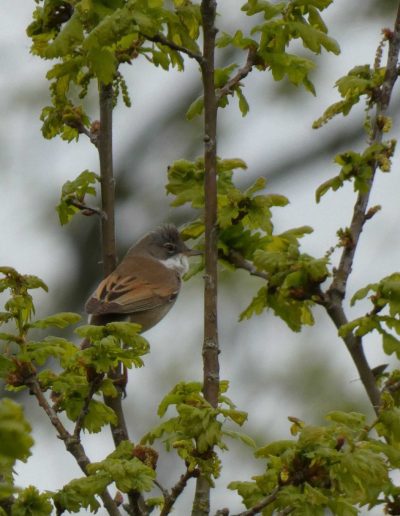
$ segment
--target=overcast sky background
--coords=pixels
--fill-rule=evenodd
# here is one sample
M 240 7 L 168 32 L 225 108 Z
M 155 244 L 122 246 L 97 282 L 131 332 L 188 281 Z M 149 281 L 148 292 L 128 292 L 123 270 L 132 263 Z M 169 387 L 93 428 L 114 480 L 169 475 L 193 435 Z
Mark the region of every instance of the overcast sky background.
M 0 218 L 2 225 L 0 264 L 13 266 L 21 272 L 39 275 L 50 287 L 51 296 L 35 293 L 39 315 L 51 314 L 53 299 L 62 299 L 63 289 L 77 281 L 78 256 L 71 243 L 71 229 L 60 227 L 53 207 L 57 204 L 62 184 L 87 168 L 98 172 L 96 151 L 85 138 L 69 144 L 58 139 L 43 140 L 40 130 L 39 110 L 48 102 L 45 74 L 50 65 L 29 54 L 30 43 L 25 33 L 35 3 L 29 0 L 2 0 L 3 14 L 0 22 L 1 58 L 0 85 L 0 163 L 1 167 Z M 239 273 L 233 277 L 222 271 L 224 283 L 220 296 L 221 377 L 231 379 L 230 396 L 240 408 L 249 412 L 249 423 L 245 429 L 263 444 L 271 439 L 289 437 L 287 415 L 296 416 L 317 423 L 328 410 L 339 408 L 326 401 L 333 389 L 338 401 L 342 395 L 353 402 L 352 410 L 368 410 L 368 405 L 355 369 L 335 331 L 322 310 L 316 310 L 317 326 L 295 335 L 280 321 L 268 314 L 240 323 L 236 322 L 238 315 L 261 285 L 258 280 Z M 248 163 L 248 171 L 239 173 L 245 183 L 279 168 L 281 163 L 348 129 L 357 117 L 361 120 L 363 105 L 347 118 L 339 117 L 316 133 L 310 126 L 338 96 L 333 83 L 356 64 L 372 63 L 383 27 L 393 25 L 394 11 L 381 16 L 368 14 L 369 1 L 353 1 L 351 17 L 347 0 L 336 0 L 324 16 L 332 35 L 340 42 L 341 56 L 323 54 L 317 61 L 320 71 L 315 77 L 317 97 L 283 86 L 290 93 L 284 96 L 266 74 L 254 72 L 244 81 L 251 112 L 243 119 L 234 100 L 220 113 L 219 124 L 221 131 L 218 153 L 221 157 L 240 157 Z M 163 110 L 179 100 L 198 77 L 197 67 L 190 62 L 184 74 L 153 69 L 145 60 L 140 60 L 125 71 L 134 103 L 130 111 L 120 104 L 115 113 L 114 147 L 116 167 L 129 167 L 130 150 L 144 131 L 148 131 L 148 142 L 137 178 L 140 201 L 125 201 L 117 210 L 117 229 L 120 246 L 126 246 L 161 220 L 170 221 L 174 213 L 164 193 L 167 166 L 173 160 L 187 157 L 176 152 L 182 142 L 174 142 L 167 130 L 161 137 L 163 152 L 153 145 L 152 132 Z M 201 380 L 202 283 L 198 277 L 185 286 L 173 310 L 164 321 L 146 335 L 153 347 L 145 368 L 131 373 L 126 405 L 134 439 L 158 422 L 155 413 L 160 398 L 179 380 Z M 301 225 L 311 225 L 316 232 L 304 239 L 303 251 L 321 257 L 336 241 L 336 230 L 349 224 L 354 197 L 350 184 L 335 194 L 329 192 L 317 206 L 314 191 L 322 182 L 338 172 L 331 155 L 325 155 L 310 167 L 300 160 L 294 174 L 273 174 L 266 190 L 286 195 L 290 201 L 289 207 L 274 210 L 274 223 L 277 232 Z M 399 162 L 396 156 L 391 174 L 378 174 L 370 205 L 383 204 L 383 211 L 368 223 L 359 248 L 349 286 L 349 293 L 398 269 L 400 249 L 398 242 L 399 200 Z M 18 466 L 18 485 L 33 483 L 41 489 L 55 489 L 80 473 L 40 411 L 29 403 L 28 413 L 34 427 L 35 448 L 28 463 Z M 242 508 L 237 498 L 227 496 L 224 486 L 232 479 L 247 479 L 264 465 L 245 458 L 237 445 L 224 461 L 226 467 L 213 502 L 213 509 L 229 504 L 233 511 Z M 85 440 L 90 458 L 100 460 L 112 448 L 108 430 L 97 436 L 90 436 Z M 367 339 L 367 353 L 373 365 L 391 360 L 380 352 L 380 338 L 374 336 Z M 236 21 L 232 6 L 242 4 L 233 0 L 219 3 L 228 17 L 221 16 L 220 27 L 226 30 L 235 27 Z M 167 487 L 177 479 L 181 468 L 172 479 L 169 468 L 177 463 L 170 459 L 159 471 Z M 366 305 L 361 304 L 349 313 L 351 319 L 365 311 Z M 80 219 L 74 226 L 97 224 L 93 219 Z M 80 307 L 63 306 L 63 310 L 82 310 L 83 300 Z M 397 137 L 398 127 L 396 120 L 390 137 Z M 184 498 L 188 504 L 192 496 L 190 488 Z M 303 382 L 304 377 L 315 378 L 315 382 Z M 192 129 L 197 122 L 186 122 Z M 100 256 L 96 247 L 92 257 Z M 324 369 L 324 379 L 317 373 Z

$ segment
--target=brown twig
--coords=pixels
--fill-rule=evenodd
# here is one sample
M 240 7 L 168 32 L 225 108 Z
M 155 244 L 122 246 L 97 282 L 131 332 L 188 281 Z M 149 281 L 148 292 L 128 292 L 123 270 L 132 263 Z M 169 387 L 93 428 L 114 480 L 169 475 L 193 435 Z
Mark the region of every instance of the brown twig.
M 167 516 L 171 511 L 177 499 L 186 487 L 188 480 L 194 477 L 198 477 L 198 470 L 191 470 L 187 469 L 185 473 L 181 475 L 181 476 L 177 483 L 172 487 L 170 491 L 164 489 L 160 484 L 156 483 L 156 484 L 161 490 L 163 494 L 164 500 L 164 505 L 160 513 L 160 516 Z
M 98 133 L 94 131 L 90 130 L 87 129 L 81 120 L 79 120 L 73 119 L 75 120 L 65 122 L 66 124 L 67 125 L 77 130 L 79 134 L 83 134 L 88 137 L 92 144 L 97 148 L 99 144 L 98 139 Z
M 234 250 L 230 250 L 228 256 L 225 255 L 222 257 L 237 268 L 243 269 L 247 271 L 252 275 L 263 279 L 267 281 L 269 278 L 267 273 L 260 271 L 255 267 L 253 263 L 245 259 L 239 252 Z
M 85 215 L 97 215 L 101 217 L 102 218 L 106 218 L 107 216 L 105 212 L 104 212 L 100 209 L 86 204 L 75 199 L 69 199 L 68 203 L 77 208 Z
M 347 281 L 352 270 L 353 263 L 359 240 L 365 223 L 368 218 L 368 204 L 377 167 L 375 163 L 366 189 L 359 193 L 354 206 L 351 224 L 349 230 L 350 242 L 344 248 L 337 268 L 334 273 L 332 282 L 325 294 L 323 303 L 330 318 L 338 329 L 348 322 L 343 309 L 343 300 L 346 294 Z M 377 95 L 375 116 L 373 124 L 371 143 L 381 143 L 383 135 L 382 127 L 379 122 L 387 113 L 394 85 L 398 75 L 397 66 L 400 48 L 400 6 L 399 4 L 393 31 L 388 38 L 389 46 L 385 77 Z M 361 338 L 355 336 L 350 333 L 343 339 L 351 355 L 359 373 L 360 377 L 372 404 L 377 412 L 380 402 L 380 394 L 372 371 L 367 361 L 363 350 Z
M 48 402 L 43 392 L 37 379 L 36 375 L 32 375 L 26 379 L 25 384 L 36 398 L 40 407 L 45 411 L 51 423 L 57 431 L 59 437 L 63 442 L 68 452 L 72 454 L 81 469 L 85 475 L 88 475 L 87 468 L 90 462 L 80 441 L 75 435 L 71 435 L 64 426 L 55 411 Z M 121 514 L 118 508 L 107 489 L 100 495 L 100 496 L 107 511 L 111 516 L 120 516 Z
M 88 413 L 89 409 L 90 403 L 99 386 L 103 379 L 103 375 L 97 375 L 90 383 L 89 387 L 89 391 L 84 401 L 83 407 L 76 421 L 73 436 L 78 439 L 80 438 L 80 434 L 83 426 L 84 420 Z
M 266 507 L 275 501 L 279 492 L 281 488 L 280 486 L 276 486 L 271 493 L 259 502 L 249 509 L 247 510 L 232 516 L 254 516 L 254 515 L 259 513 Z
M 250 47 L 248 53 L 247 59 L 245 65 L 237 71 L 237 73 L 221 88 L 217 90 L 216 94 L 217 102 L 222 98 L 228 94 L 232 94 L 235 88 L 239 85 L 240 81 L 246 77 L 251 71 L 256 62 L 257 50 L 255 47 Z
M 173 50 L 188 55 L 190 58 L 194 59 L 201 65 L 203 61 L 203 56 L 199 53 L 193 51 L 187 48 L 177 44 L 172 41 L 168 39 L 162 34 L 158 34 L 151 36 L 147 35 L 143 33 L 140 33 L 144 38 L 155 43 L 158 43 L 168 47 Z

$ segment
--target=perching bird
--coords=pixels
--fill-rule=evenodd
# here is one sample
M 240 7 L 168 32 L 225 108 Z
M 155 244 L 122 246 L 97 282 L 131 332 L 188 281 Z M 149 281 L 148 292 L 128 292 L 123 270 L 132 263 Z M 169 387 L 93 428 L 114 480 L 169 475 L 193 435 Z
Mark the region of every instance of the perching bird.
M 164 225 L 148 233 L 130 248 L 126 255 L 114 271 L 102 281 L 85 305 L 86 312 L 91 314 L 90 320 L 91 324 L 104 324 L 108 322 L 126 320 L 141 325 L 141 332 L 146 331 L 155 325 L 167 314 L 174 304 L 181 288 L 181 277 L 188 270 L 189 266 L 187 257 L 202 254 L 200 251 L 189 249 L 183 241 L 177 228 L 173 225 Z

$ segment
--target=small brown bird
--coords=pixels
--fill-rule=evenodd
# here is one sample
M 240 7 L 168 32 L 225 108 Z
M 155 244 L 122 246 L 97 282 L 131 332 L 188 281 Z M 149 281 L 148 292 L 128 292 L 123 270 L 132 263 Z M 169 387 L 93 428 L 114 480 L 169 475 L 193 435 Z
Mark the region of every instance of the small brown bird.
M 90 320 L 91 324 L 106 324 L 107 322 L 125 320 L 142 325 L 141 332 L 146 331 L 155 325 L 167 314 L 174 304 L 180 291 L 182 275 L 188 270 L 189 266 L 187 257 L 202 254 L 200 251 L 189 249 L 183 241 L 177 228 L 172 225 L 165 225 L 147 234 L 131 247 L 121 262 L 113 272 L 101 282 L 86 304 L 85 309 L 87 313 L 91 314 Z

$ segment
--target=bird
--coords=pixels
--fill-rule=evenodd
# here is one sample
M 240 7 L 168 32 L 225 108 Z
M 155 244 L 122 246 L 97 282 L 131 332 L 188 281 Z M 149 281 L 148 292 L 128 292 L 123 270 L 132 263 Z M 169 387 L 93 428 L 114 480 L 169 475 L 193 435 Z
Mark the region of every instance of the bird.
M 189 269 L 188 257 L 203 254 L 197 250 L 188 248 L 184 242 L 176 226 L 169 224 L 165 224 L 146 234 L 132 246 L 115 270 L 100 282 L 98 286 L 85 304 L 85 310 L 89 315 L 89 323 L 94 324 L 103 324 L 116 321 L 128 321 L 141 325 L 140 333 L 147 331 L 163 319 L 173 306 L 181 289 L 182 277 Z

